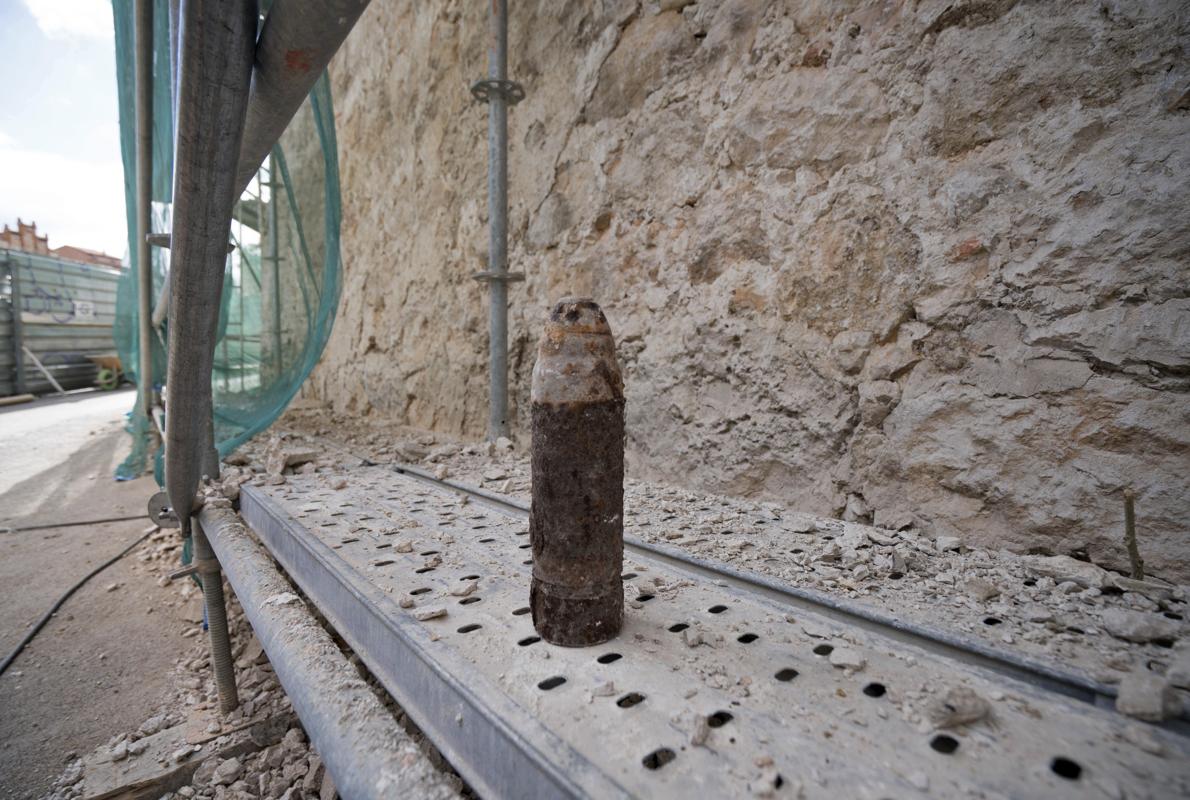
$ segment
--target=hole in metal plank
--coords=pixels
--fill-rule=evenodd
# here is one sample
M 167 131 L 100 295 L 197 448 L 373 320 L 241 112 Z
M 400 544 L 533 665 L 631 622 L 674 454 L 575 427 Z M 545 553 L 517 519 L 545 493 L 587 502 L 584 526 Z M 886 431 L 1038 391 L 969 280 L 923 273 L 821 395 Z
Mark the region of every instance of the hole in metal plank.
M 1051 771 L 1060 777 L 1073 781 L 1079 779 L 1083 768 L 1076 762 L 1068 758 L 1059 756 L 1054 758 L 1051 762 L 1050 767 Z
M 531 611 L 529 607 L 521 607 L 516 609 L 512 613 L 515 615 L 522 615 L 527 614 Z
M 676 633 L 680 632 L 690 627 L 687 623 L 677 623 L 668 627 L 668 631 Z
M 707 716 L 707 725 L 712 728 L 719 728 L 731 721 L 735 717 L 729 712 L 721 710 Z
M 641 703 L 645 700 L 645 696 L 643 694 L 636 692 L 630 692 L 617 700 L 616 705 L 621 708 L 631 708 Z
M 666 748 L 659 748 L 646 756 L 642 759 L 642 763 L 648 770 L 657 770 L 676 759 L 676 755 L 673 750 Z
M 460 633 L 469 633 L 482 628 L 482 625 L 477 623 L 473 623 L 462 626 L 456 630 Z
M 612 652 L 600 656 L 596 659 L 598 663 L 605 664 L 609 664 L 621 659 L 622 655 L 618 653 Z
M 774 675 L 775 679 L 782 682 L 789 682 L 799 675 L 798 671 L 792 668 L 783 668 Z
M 621 576 L 621 579 L 625 581 L 630 580 L 637 577 L 637 573 L 633 573 L 629 572 L 631 573 L 626 573 Z
M 886 692 L 886 688 L 882 683 L 876 682 L 871 682 L 863 687 L 862 692 L 867 696 L 877 698 L 884 696 Z
M 650 600 L 654 599 L 655 595 L 649 594 L 639 594 L 635 599 L 640 602 L 646 602 Z
M 467 597 L 460 601 L 460 605 L 467 605 L 479 602 L 482 598 L 475 596 Z
M 433 590 L 428 587 L 423 587 L 409 591 L 411 595 L 418 595 L 427 593 Z
M 814 647 L 812 652 L 817 655 L 822 656 L 830 655 L 834 649 L 832 645 L 826 644 L 821 644 Z
M 993 616 L 988 616 L 983 619 L 983 624 L 991 626 L 1002 624 L 1002 620 Z
M 529 549 L 531 546 L 531 544 L 524 544 L 519 546 L 519 549 Z
M 708 609 L 708 612 L 712 614 L 718 614 L 722 613 L 727 610 L 727 606 L 723 605 L 714 605 Z
M 487 537 L 477 540 L 481 543 L 489 543 L 497 541 L 495 540 L 497 539 L 491 537 Z
M 756 641 L 759 637 L 758 635 L 750 632 L 742 635 L 737 638 L 738 642 L 746 644 Z
M 429 556 L 436 555 L 440 552 L 436 550 L 428 550 L 419 554 L 422 556 Z
M 948 755 L 953 753 L 959 748 L 959 742 L 955 738 L 945 734 L 941 734 L 934 737 L 930 740 L 930 747 L 937 752 Z
M 537 684 L 538 688 L 544 691 L 548 691 L 558 687 L 566 682 L 566 678 L 561 676 L 554 676 L 541 681 Z
M 414 572 L 417 574 L 422 574 L 434 571 L 436 569 L 433 567 L 425 567 L 419 569 Z
M 480 579 L 480 575 L 467 575 L 462 577 L 458 579 L 462 581 L 472 580 L 476 580 Z
M 517 644 L 522 647 L 534 644 L 541 641 L 541 638 L 538 636 L 528 636 L 518 641 Z

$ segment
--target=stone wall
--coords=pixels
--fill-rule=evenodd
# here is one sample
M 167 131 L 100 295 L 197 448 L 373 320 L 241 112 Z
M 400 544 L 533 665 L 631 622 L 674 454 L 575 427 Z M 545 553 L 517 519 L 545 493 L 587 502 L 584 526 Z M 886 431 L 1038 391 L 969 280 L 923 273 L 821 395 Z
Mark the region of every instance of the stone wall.
M 518 431 L 524 438 L 535 339 L 549 302 L 571 292 L 591 295 L 603 305 L 617 333 L 627 386 L 630 472 L 642 477 L 738 495 L 774 498 L 802 510 L 962 537 L 970 543 L 1085 555 L 1112 567 L 1123 565 L 1121 488 L 1135 486 L 1143 553 L 1156 575 L 1190 578 L 1190 81 L 1190 21 L 1185 3 L 964 1 L 882 2 L 513 2 L 510 71 L 529 95 L 510 115 L 511 268 L 529 276 L 511 289 L 511 380 Z M 332 65 L 344 200 L 343 252 L 346 274 L 337 328 L 306 393 L 349 413 L 377 415 L 455 434 L 481 435 L 486 425 L 487 294 L 469 275 L 486 267 L 486 107 L 471 101 L 467 86 L 485 73 L 486 3 L 374 1 Z

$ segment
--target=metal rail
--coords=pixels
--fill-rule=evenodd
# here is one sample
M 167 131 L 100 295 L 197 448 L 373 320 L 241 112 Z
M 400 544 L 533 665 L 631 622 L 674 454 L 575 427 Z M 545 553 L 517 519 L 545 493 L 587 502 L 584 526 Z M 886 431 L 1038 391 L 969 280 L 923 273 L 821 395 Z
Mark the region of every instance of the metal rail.
M 174 186 L 174 211 L 171 240 L 170 300 L 169 304 L 168 413 L 166 420 L 166 487 L 187 536 L 193 501 L 209 448 L 208 431 L 212 413 L 211 382 L 215 339 L 233 205 L 237 195 L 232 184 L 247 100 L 257 19 L 255 2 L 207 4 L 188 0 L 181 5 L 182 18 Z
M 184 0 L 180 8 L 182 36 L 179 51 L 177 131 L 175 136 L 174 211 L 170 240 L 171 254 L 167 384 L 169 412 L 165 419 L 165 481 L 170 503 L 179 518 L 183 537 L 189 537 L 200 475 L 217 475 L 218 457 L 213 445 L 211 373 L 233 205 L 237 196 L 232 185 L 243 125 L 253 58 L 257 16 L 256 0 L 228 3 L 204 3 L 197 0 Z M 209 571 L 204 577 L 206 613 L 213 622 L 209 631 L 222 709 L 226 711 L 237 705 L 221 592 L 211 590 L 218 577 Z M 142 307 L 142 326 L 148 325 L 151 309 Z
M 819 592 L 792 586 L 724 564 L 714 564 L 671 547 L 650 543 L 625 533 L 625 549 L 648 555 L 700 579 L 718 582 L 757 594 L 792 608 L 810 609 L 841 622 L 1021 681 L 1045 690 L 1097 706 L 1114 710 L 1117 689 L 1080 673 L 1059 669 L 1051 665 L 1010 652 L 995 649 L 976 639 L 921 625 Z M 406 464 L 394 464 L 394 470 L 428 484 L 445 488 L 488 505 L 519 520 L 529 517 L 529 507 L 521 502 L 468 485 L 438 478 L 425 470 Z M 1182 719 L 1167 722 L 1162 726 L 1190 736 L 1189 719 L 1184 713 Z
M 447 798 L 458 796 L 427 763 L 417 747 L 298 597 L 263 547 L 254 541 L 233 511 L 209 506 L 201 511 L 200 522 L 234 589 L 257 636 L 304 727 L 323 758 L 339 792 L 346 798 L 422 797 Z
M 367 6 L 370 0 L 274 0 L 262 25 L 258 42 L 243 137 L 239 147 L 234 183 L 237 197 L 249 184 L 272 147 L 277 141 Z

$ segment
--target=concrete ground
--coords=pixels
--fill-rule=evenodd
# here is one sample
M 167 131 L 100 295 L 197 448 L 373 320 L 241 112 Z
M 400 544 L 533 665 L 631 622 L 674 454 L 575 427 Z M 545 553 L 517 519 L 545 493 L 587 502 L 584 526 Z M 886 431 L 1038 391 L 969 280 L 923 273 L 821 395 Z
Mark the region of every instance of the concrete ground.
M 158 585 L 153 575 L 137 564 L 138 549 L 99 575 L 71 598 L 0 679 L 0 798 L 30 798 L 43 796 L 71 754 L 84 754 L 117 733 L 134 728 L 156 709 L 166 688 L 170 670 L 187 643 L 170 606 L 171 590 Z M 0 526 L 18 527 L 144 514 L 147 500 L 157 488 L 151 477 L 116 483 L 113 470 L 128 453 L 129 439 L 123 430 L 124 414 L 134 405 L 132 391 L 42 399 L 29 404 L 0 408 Z M 135 541 L 150 524 L 148 519 L 0 534 L 0 658 L 7 654 L 36 619 L 79 578 Z

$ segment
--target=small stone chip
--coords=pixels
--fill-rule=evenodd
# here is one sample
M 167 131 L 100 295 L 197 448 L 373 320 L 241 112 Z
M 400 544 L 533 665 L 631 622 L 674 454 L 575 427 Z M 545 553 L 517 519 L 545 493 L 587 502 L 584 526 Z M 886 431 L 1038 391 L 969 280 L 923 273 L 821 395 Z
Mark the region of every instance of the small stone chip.
M 1000 590 L 994 585 L 986 581 L 977 578 L 973 578 L 966 581 L 963 586 L 965 592 L 974 599 L 981 602 L 985 602 L 1000 595 Z
M 934 725 L 939 728 L 950 728 L 976 722 L 988 716 L 991 710 L 990 703 L 968 687 L 961 686 L 950 689 L 945 696 L 932 702 L 926 710 L 926 714 Z
M 591 695 L 594 697 L 608 697 L 613 696 L 616 692 L 616 688 L 613 681 L 607 681 L 598 685 L 591 689 Z
M 479 584 L 478 580 L 470 580 L 457 585 L 449 591 L 451 595 L 459 597 L 465 597 L 474 593 L 477 589 Z
M 412 541 L 404 540 L 393 543 L 393 551 L 400 553 L 409 553 L 413 552 L 413 546 Z
M 447 616 L 448 612 L 445 607 L 427 607 L 413 611 L 414 618 L 420 621 L 424 621 Z
M 1150 672 L 1142 667 L 1128 674 L 1120 683 L 1116 705 L 1117 710 L 1132 717 L 1152 722 L 1157 722 L 1174 717 L 1181 711 L 1181 702 L 1176 691 L 1163 676 Z
M 235 781 L 239 776 L 243 768 L 239 759 L 235 758 L 230 758 L 220 763 L 215 769 L 212 782 L 216 785 L 229 785 Z
M 848 648 L 835 648 L 830 655 L 830 661 L 832 665 L 838 668 L 859 671 L 865 667 L 866 661 L 862 655 L 856 651 Z

